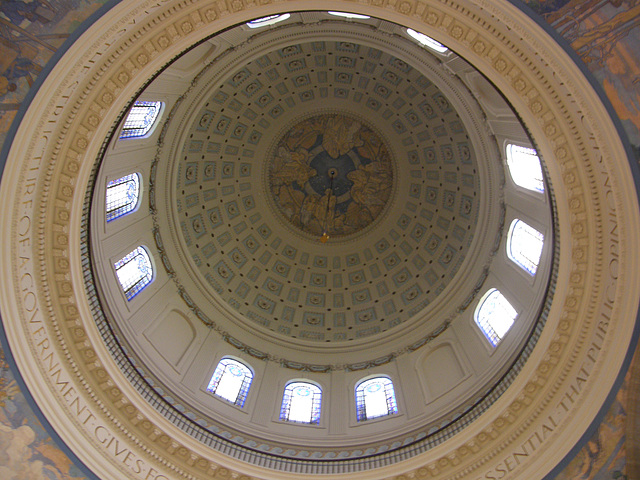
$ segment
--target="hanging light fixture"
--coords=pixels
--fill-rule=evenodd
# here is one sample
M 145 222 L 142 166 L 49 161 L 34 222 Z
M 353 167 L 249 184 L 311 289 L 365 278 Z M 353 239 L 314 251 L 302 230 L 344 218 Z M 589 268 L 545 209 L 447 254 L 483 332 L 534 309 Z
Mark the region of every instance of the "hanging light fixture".
M 329 190 L 327 197 L 327 202 L 323 227 L 323 232 L 320 238 L 320 243 L 327 243 L 330 237 L 328 233 L 328 221 L 330 206 L 331 197 L 333 193 L 333 185 L 334 179 L 337 174 L 337 168 L 330 168 L 327 173 L 330 179 L 330 183 Z

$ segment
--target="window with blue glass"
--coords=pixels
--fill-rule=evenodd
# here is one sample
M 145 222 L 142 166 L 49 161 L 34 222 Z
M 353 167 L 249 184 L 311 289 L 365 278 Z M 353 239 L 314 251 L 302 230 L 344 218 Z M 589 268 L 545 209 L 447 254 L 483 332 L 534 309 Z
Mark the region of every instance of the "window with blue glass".
M 136 172 L 108 182 L 106 189 L 106 218 L 107 222 L 111 221 L 135 210 L 138 204 L 140 193 L 140 175 Z
M 483 297 L 475 311 L 474 316 L 474 320 L 492 346 L 496 347 L 511 327 L 517 316 L 517 312 L 500 291 L 494 288 L 488 291 Z
M 223 358 L 218 364 L 207 388 L 208 391 L 238 406 L 243 407 L 250 388 L 253 377 L 253 373 L 249 367 L 240 362 L 230 358 Z
M 306 382 L 291 382 L 285 387 L 280 414 L 280 420 L 284 421 L 311 424 L 319 424 L 321 408 L 322 391 L 320 387 L 314 384 Z
M 397 404 L 393 384 L 390 378 L 384 377 L 376 377 L 360 382 L 355 389 L 357 421 L 362 421 L 374 418 L 395 414 L 397 413 Z
M 130 110 L 125 121 L 119 138 L 121 139 L 145 137 L 149 133 L 159 117 L 163 103 L 158 101 L 136 101 Z
M 153 270 L 150 258 L 147 251 L 144 247 L 140 246 L 114 264 L 116 273 L 125 295 L 128 301 L 132 299 L 149 284 L 150 284 L 153 278 Z
M 513 144 L 508 144 L 506 150 L 507 162 L 510 174 L 514 182 L 521 187 L 530 190 L 540 192 L 544 192 L 544 184 L 541 164 L 538 156 L 536 150 Z
M 539 263 L 544 242 L 544 235 L 521 220 L 515 219 L 511 224 L 507 240 L 507 256 L 518 265 L 532 275 L 535 275 Z

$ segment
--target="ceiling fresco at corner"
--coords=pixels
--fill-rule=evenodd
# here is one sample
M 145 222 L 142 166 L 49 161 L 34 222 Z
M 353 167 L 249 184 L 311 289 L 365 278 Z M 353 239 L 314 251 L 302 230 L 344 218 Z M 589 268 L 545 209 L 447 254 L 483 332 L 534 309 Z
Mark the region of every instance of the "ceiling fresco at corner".
M 106 1 L 74 0 L 39 0 L 35 1 L 11 0 L 1 0 L 0 5 L 0 143 L 3 143 L 7 132 L 21 104 L 34 82 L 49 60 L 65 41 L 90 15 L 103 6 Z
M 6 361 L 4 352 L 0 349 L 0 477 L 4 480 L 79 480 L 87 478 L 66 454 L 61 450 L 42 425 L 35 415 L 21 391 Z
M 559 33 L 582 60 L 601 85 L 619 117 L 635 150 L 636 158 L 640 158 L 640 63 L 637 56 L 640 51 L 640 0 L 523 0 L 527 5 L 537 13 Z
M 529 7 L 538 14 L 563 37 L 599 82 L 613 106 L 632 144 L 636 158 L 640 159 L 640 0 L 523 0 Z M 83 0 L 1 0 L 0 5 L 0 144 L 4 141 L 11 124 L 34 82 L 49 60 L 76 28 L 107 1 Z M 88 478 L 59 447 L 40 423 L 20 389 L 5 358 L 5 354 L 0 348 L 0 478 L 7 480 L 78 480 Z M 638 400 L 639 392 L 629 391 L 630 380 L 628 374 L 617 396 L 598 429 L 562 472 L 556 476 L 556 480 L 628 480 L 626 430 L 630 421 L 639 421 L 627 415 L 627 406 Z M 640 361 L 637 354 L 634 363 Z

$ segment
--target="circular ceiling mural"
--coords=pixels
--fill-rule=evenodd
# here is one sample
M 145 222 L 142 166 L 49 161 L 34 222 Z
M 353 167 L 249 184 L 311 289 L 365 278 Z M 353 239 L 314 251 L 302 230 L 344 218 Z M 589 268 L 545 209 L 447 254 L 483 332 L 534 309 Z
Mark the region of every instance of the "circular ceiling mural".
M 488 127 L 484 109 L 461 78 L 478 73 L 452 53 L 426 54 L 424 47 L 402 36 L 399 25 L 387 24 L 400 32 L 391 38 L 371 36 L 368 26 L 329 22 L 305 29 L 271 28 L 240 42 L 247 29 L 240 25 L 212 41 L 225 42 L 225 35 L 235 38 L 236 45 L 192 72 L 193 78 L 175 101 L 169 101 L 149 170 L 149 206 L 156 254 L 167 278 L 162 297 L 171 303 L 170 311 L 140 330 L 149 317 L 137 311 L 141 296 L 131 299 L 129 312 L 115 305 L 115 327 L 149 386 L 143 394 L 160 395 L 212 437 L 230 439 L 236 446 L 301 460 L 312 452 L 313 458 L 359 458 L 363 455 L 383 455 L 405 445 L 414 453 L 432 447 L 431 434 L 437 431 L 439 440 L 447 439 L 495 401 L 520 368 L 538 337 L 532 333 L 547 300 L 543 292 L 552 269 L 550 248 L 533 287 L 527 278 L 526 309 L 496 355 L 487 350 L 486 338 L 470 317 L 488 279 L 505 278 L 505 255 L 497 253 L 502 242 L 508 208 L 520 208 L 506 202 L 504 169 L 492 127 L 505 124 L 527 142 L 525 131 L 504 100 L 500 99 L 501 119 Z M 405 403 L 381 426 L 350 424 L 349 412 L 326 411 L 317 418 L 320 428 L 332 421 L 349 429 L 342 434 L 294 429 L 279 417 L 264 428 L 247 417 L 226 411 L 206 387 L 211 378 L 196 378 L 207 363 L 223 355 L 244 363 L 260 382 L 262 368 L 275 368 L 273 388 L 279 391 L 301 371 L 325 377 L 314 379 L 333 405 L 352 401 L 352 395 L 327 383 L 359 380 L 362 371 L 383 368 L 402 396 L 410 385 L 445 375 L 452 378 L 448 390 L 461 383 L 454 396 L 432 393 L 433 401 L 409 420 Z M 192 339 L 206 342 L 197 350 L 204 356 L 192 374 L 176 375 L 161 366 L 186 356 L 177 346 Z M 552 218 L 546 193 L 537 192 L 535 216 L 550 234 Z M 117 153 L 107 153 L 101 165 L 93 212 L 100 212 L 102 176 L 117 165 Z M 255 394 L 249 394 L 243 411 L 266 417 L 279 410 L 267 401 L 250 405 Z M 176 74 L 171 66 L 142 95 L 151 97 Z M 399 358 L 426 378 L 401 381 Z M 96 228 L 95 251 L 105 243 Z M 382 427 L 390 435 L 382 442 L 376 437 Z M 112 151 L 134 144 L 117 140 Z M 433 347 L 438 353 L 424 360 Z M 446 61 L 455 72 L 441 68 Z M 204 55 L 209 45 L 196 49 Z M 260 396 L 279 395 L 273 390 Z
M 278 212 L 295 227 L 325 242 L 330 238 L 357 233 L 369 226 L 381 213 L 388 202 L 392 192 L 394 168 L 389 150 L 382 138 L 362 120 L 336 113 L 318 115 L 301 121 L 287 131 L 278 142 L 268 161 L 268 187 Z
M 313 451 L 314 458 L 359 458 L 365 450 L 374 455 L 415 443 L 418 450 L 434 444 L 422 442 L 436 428 L 442 440 L 466 423 L 465 416 L 486 409 L 514 376 L 503 376 L 506 368 L 517 371 L 538 337 L 530 335 L 545 297 L 542 291 L 551 271 L 549 248 L 531 296 L 532 309 L 522 313 L 515 331 L 497 355 L 488 353 L 484 336 L 471 320 L 472 305 L 493 270 L 504 270 L 503 255 L 495 255 L 502 241 L 506 215 L 504 175 L 499 149 L 485 121 L 485 111 L 460 77 L 476 73 L 466 62 L 456 62 L 457 76 L 442 68 L 443 61 L 455 63 L 453 52 L 430 55 L 418 44 L 398 34 L 390 39 L 372 37 L 368 26 L 329 22 L 306 29 L 269 28 L 242 43 L 243 25 L 225 33 L 236 39 L 236 46 L 204 65 L 175 102 L 170 103 L 150 168 L 149 193 L 154 242 L 170 284 L 164 286 L 166 297 L 182 302 L 182 308 L 175 305 L 163 325 L 135 332 L 138 313 L 119 312 L 115 320 L 129 351 L 142 354 L 135 364 L 151 366 L 144 381 L 161 389 L 171 402 L 210 434 L 234 439 L 232 443 L 250 448 L 263 441 L 260 451 L 301 459 Z M 383 426 L 390 439 L 380 443 L 374 438 L 379 429 L 364 425 L 335 441 L 330 433 L 295 430 L 279 419 L 265 429 L 232 412 L 224 413 L 196 377 L 172 383 L 158 363 L 147 360 L 159 352 L 166 358 L 181 358 L 184 354 L 170 351 L 192 331 L 205 341 L 206 362 L 226 353 L 259 370 L 253 359 L 265 360 L 283 382 L 300 370 L 325 377 L 316 379 L 323 389 L 334 375 L 361 376 L 361 371 L 385 367 L 390 378 L 400 356 L 415 366 L 409 369 L 439 376 L 446 371 L 466 384 L 453 399 L 422 411 L 419 423 L 410 422 L 403 407 Z M 502 99 L 503 122 L 527 141 L 521 125 Z M 551 224 L 551 215 L 546 194 L 536 194 L 541 224 Z M 424 361 L 424 354 L 436 340 L 445 342 L 444 359 Z M 325 393 L 343 404 L 352 397 L 339 388 Z M 260 401 L 252 410 L 266 416 L 278 409 Z M 481 365 L 481 373 L 462 373 L 464 363 Z M 336 411 L 320 415 L 318 425 L 338 419 Z M 459 349 L 468 360 L 456 357 L 457 338 L 466 338 Z M 111 168 L 111 154 L 102 163 L 102 176 Z M 171 332 L 164 341 L 155 330 Z M 102 193 L 93 199 L 99 210 Z M 153 95 L 155 83 L 142 95 Z M 245 432 L 248 421 L 254 434 Z

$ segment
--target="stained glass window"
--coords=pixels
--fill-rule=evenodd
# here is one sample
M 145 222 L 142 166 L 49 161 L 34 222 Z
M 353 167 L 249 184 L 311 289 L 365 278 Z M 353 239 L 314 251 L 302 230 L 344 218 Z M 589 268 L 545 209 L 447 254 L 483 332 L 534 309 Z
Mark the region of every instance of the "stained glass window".
M 511 224 L 507 241 L 507 254 L 509 258 L 532 275 L 536 273 L 544 243 L 544 235 L 521 220 L 515 219 Z
M 285 388 L 280 414 L 280 420 L 294 422 L 313 424 L 319 424 L 321 408 L 322 389 L 316 385 L 306 382 L 293 382 L 288 384 Z
M 143 137 L 148 134 L 151 129 L 158 118 L 163 104 L 162 102 L 136 101 L 132 107 L 125 121 L 119 139 Z
M 207 388 L 208 391 L 232 403 L 241 407 L 244 405 L 253 377 L 253 373 L 245 364 L 229 358 L 224 358 L 219 362 Z
M 134 210 L 137 206 L 140 192 L 140 174 L 134 173 L 108 182 L 106 190 L 106 220 L 108 222 L 126 214 Z
M 397 406 L 393 384 L 389 378 L 385 377 L 376 377 L 364 381 L 358 384 L 355 391 L 356 397 L 356 405 L 357 421 L 363 421 L 369 419 L 393 414 L 397 413 Z
M 150 283 L 153 277 L 153 270 L 150 258 L 147 251 L 144 247 L 140 246 L 134 250 L 123 258 L 114 264 L 117 276 L 127 299 L 129 301 Z
M 246 24 L 249 28 L 257 28 L 275 24 L 276 23 L 283 21 L 290 18 L 290 13 L 278 15 L 272 15 L 254 20 L 251 21 Z
M 407 27 L 407 33 L 421 44 L 424 46 L 442 54 L 447 52 L 448 48 L 425 34 L 421 33 Z
M 518 185 L 529 190 L 540 192 L 544 192 L 544 185 L 541 164 L 538 156 L 536 150 L 512 144 L 508 144 L 506 150 L 507 162 L 510 174 L 514 182 Z
M 496 347 L 512 325 L 517 316 L 517 312 L 500 291 L 494 288 L 487 292 L 476 309 L 474 316 L 475 321 L 493 347 Z

